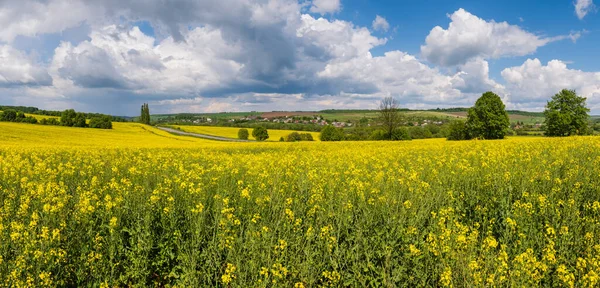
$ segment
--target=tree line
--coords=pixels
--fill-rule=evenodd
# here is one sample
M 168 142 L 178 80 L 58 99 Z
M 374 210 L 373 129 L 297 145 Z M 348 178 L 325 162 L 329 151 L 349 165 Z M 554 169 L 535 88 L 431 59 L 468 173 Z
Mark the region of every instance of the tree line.
M 47 110 L 40 109 L 36 107 L 24 106 L 16 106 L 0 105 L 0 111 L 15 110 L 13 111 L 22 112 L 28 114 L 41 115 L 50 116 L 61 117 L 64 111 Z M 78 112 L 83 114 L 86 119 L 91 119 L 96 117 L 100 117 L 109 116 L 112 123 L 113 122 L 126 122 L 131 121 L 123 117 L 108 115 L 100 113 L 92 113 Z
M 407 121 L 400 112 L 399 103 L 393 97 L 387 97 L 380 101 L 377 120 L 379 124 L 374 127 L 345 129 L 326 126 L 321 130 L 320 141 L 369 140 L 389 140 L 393 141 L 440 137 L 450 140 L 491 139 L 502 139 L 506 136 L 514 133 L 510 128 L 510 123 L 508 112 L 505 107 L 500 97 L 493 92 L 489 91 L 484 93 L 471 108 L 458 108 L 434 109 L 430 111 L 467 112 L 467 120 L 455 120 L 445 125 L 428 125 L 424 127 L 401 127 Z M 600 120 L 589 126 L 589 110 L 586 106 L 586 98 L 578 96 L 574 90 L 563 89 L 548 101 L 544 112 L 530 112 L 516 111 L 521 115 L 536 117 L 544 115 L 545 119 L 542 128 L 544 135 L 551 137 L 578 135 L 591 135 L 595 129 L 600 131 Z
M 96 114 L 102 116 L 95 116 L 90 119 L 88 124 L 86 117 L 86 113 L 79 113 L 72 109 L 68 109 L 62 112 L 60 116 L 60 121 L 55 118 L 44 118 L 38 121 L 34 116 L 26 116 L 24 112 L 11 109 L 7 109 L 0 113 L 0 121 L 9 122 L 25 123 L 47 125 L 51 125 L 73 127 L 91 128 L 108 129 L 112 129 L 112 117 L 108 115 Z
M 507 135 L 510 125 L 508 114 L 500 97 L 492 92 L 486 92 L 478 99 L 473 107 L 468 110 L 467 121 L 456 121 L 451 124 L 448 140 L 489 139 L 502 139 Z M 577 135 L 589 135 L 594 132 L 589 125 L 589 110 L 586 106 L 586 98 L 578 96 L 574 90 L 563 89 L 552 97 L 545 107 L 543 114 L 545 118 L 543 127 L 544 135 L 551 137 L 559 137 Z

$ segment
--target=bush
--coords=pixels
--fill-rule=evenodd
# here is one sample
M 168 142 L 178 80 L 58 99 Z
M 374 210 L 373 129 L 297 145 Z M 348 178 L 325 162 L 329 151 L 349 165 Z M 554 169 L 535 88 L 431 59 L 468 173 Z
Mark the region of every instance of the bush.
M 244 140 L 248 140 L 249 134 L 248 130 L 244 128 L 238 130 L 238 138 Z
M 344 134 L 343 130 L 334 127 L 334 126 L 329 125 L 324 127 L 321 131 L 320 138 L 321 141 L 340 141 L 344 140 Z
M 396 128 L 393 130 L 391 140 L 396 141 L 411 140 L 412 137 L 409 134 L 408 130 L 406 128 L 402 128 L 398 127 L 400 128 Z M 388 137 L 385 138 L 388 139 Z
M 43 125 L 60 125 L 60 122 L 55 118 L 42 118 L 39 123 Z
M 387 139 L 385 131 L 381 130 L 375 130 L 370 134 L 369 139 L 370 140 L 378 141 Z
M 254 128 L 252 132 L 252 136 L 258 141 L 263 141 L 268 139 L 269 137 L 267 129 L 261 126 Z
M 90 128 L 107 129 L 112 129 L 112 125 L 111 118 L 110 116 L 105 116 L 101 117 L 94 117 L 90 119 L 89 126 Z
M 293 132 L 289 134 L 286 137 L 285 141 L 288 142 L 293 142 L 302 141 L 302 139 L 300 135 L 301 134 L 297 132 Z
M 280 137 L 279 142 L 284 142 L 285 141 L 284 137 Z
M 456 121 L 451 122 L 449 128 L 449 133 L 447 139 L 448 140 L 455 140 L 453 141 L 465 140 L 469 139 L 466 127 L 465 122 L 458 120 L 454 120 Z
M 419 126 L 414 126 L 409 128 L 409 134 L 411 139 L 423 139 L 432 138 L 433 136 L 431 132 L 429 130 Z
M 301 141 L 314 141 L 312 134 L 308 133 L 301 133 L 300 136 L 301 137 Z

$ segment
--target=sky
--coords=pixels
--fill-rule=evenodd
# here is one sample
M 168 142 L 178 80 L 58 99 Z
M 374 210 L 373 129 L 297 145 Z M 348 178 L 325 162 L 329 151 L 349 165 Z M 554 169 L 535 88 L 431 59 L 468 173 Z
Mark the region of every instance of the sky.
M 81 111 L 127 116 L 137 116 L 141 104 L 147 102 L 152 113 L 260 111 L 343 109 L 375 109 L 382 98 L 391 96 L 397 99 L 402 107 L 417 109 L 471 106 L 483 92 L 492 91 L 500 96 L 508 109 L 542 111 L 548 100 L 562 89 L 575 89 L 579 95 L 587 97 L 587 104 L 593 114 L 600 114 L 600 58 L 597 53 L 600 42 L 600 16 L 594 0 L 464 1 L 434 0 L 409 1 L 318 0 L 0 0 L 0 105 L 25 105 L 51 110 L 75 109 Z

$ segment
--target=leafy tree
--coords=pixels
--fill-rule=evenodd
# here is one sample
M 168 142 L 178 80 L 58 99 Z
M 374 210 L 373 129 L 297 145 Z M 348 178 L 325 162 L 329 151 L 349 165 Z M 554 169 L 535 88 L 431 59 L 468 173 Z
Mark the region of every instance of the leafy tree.
M 252 136 L 258 141 L 263 141 L 268 139 L 269 137 L 267 129 L 261 126 L 254 128 L 252 132 Z
M 340 141 L 344 140 L 344 134 L 343 130 L 333 127 L 335 126 L 327 125 L 321 130 L 320 139 L 322 141 Z
M 389 140 L 392 140 L 393 130 L 399 127 L 402 120 L 400 113 L 398 102 L 392 97 L 387 97 L 382 99 L 379 106 L 379 118 L 385 130 Z
M 90 119 L 89 126 L 90 128 L 107 129 L 112 129 L 112 120 L 110 116 L 104 116 L 102 117 L 94 117 Z
M 564 89 L 552 97 L 552 100 L 547 103 L 544 113 L 545 119 L 545 134 L 548 136 L 559 136 L 582 135 L 588 134 L 588 112 L 590 111 L 586 106 L 586 98 L 577 96 L 576 91 Z
M 16 121 L 17 117 L 17 111 L 10 109 L 12 110 L 7 110 L 3 112 L 1 117 L 1 121 L 5 121 L 12 122 Z
M 283 136 L 281 138 L 280 136 L 279 142 L 284 142 L 285 140 Z
M 457 141 L 460 140 L 466 140 L 468 139 L 468 135 L 466 127 L 465 122 L 460 120 L 455 120 L 450 123 L 449 128 L 447 139 L 448 140 L 453 140 Z
M 238 130 L 238 138 L 244 140 L 248 140 L 249 134 L 248 130 L 244 128 Z
M 75 118 L 77 115 L 77 114 L 74 109 L 67 109 L 62 113 L 60 122 L 62 126 L 72 127 L 73 126 L 75 122 Z
M 510 125 L 508 114 L 505 109 L 505 106 L 499 96 L 492 92 L 485 92 L 476 102 L 474 106 L 468 110 L 467 120 L 465 124 L 470 138 L 497 139 L 503 139 Z
M 73 127 L 87 127 L 86 119 L 85 114 L 81 113 L 76 113 L 76 115 L 74 119 L 73 120 Z

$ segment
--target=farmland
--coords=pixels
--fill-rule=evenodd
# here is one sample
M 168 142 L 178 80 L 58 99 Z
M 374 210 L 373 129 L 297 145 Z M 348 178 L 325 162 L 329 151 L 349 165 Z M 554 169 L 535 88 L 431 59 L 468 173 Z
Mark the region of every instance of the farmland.
M 238 132 L 240 128 L 227 127 L 205 126 L 184 126 L 172 125 L 170 126 L 181 130 L 187 132 L 209 135 L 235 139 L 239 138 L 238 137 Z M 269 139 L 266 141 L 279 141 L 280 137 L 284 138 L 291 133 L 296 131 L 290 130 L 273 130 L 268 131 L 269 135 Z M 303 133 L 310 133 L 315 141 L 319 141 L 319 132 L 300 132 Z M 248 129 L 250 135 L 249 140 L 254 140 L 254 137 L 252 135 L 252 128 Z
M 600 284 L 600 137 L 545 138 L 513 137 L 498 141 L 470 141 L 452 142 L 439 139 L 395 142 L 226 143 L 173 135 L 146 125 L 116 122 L 110 131 L 0 122 L 0 244 L 0 285 L 13 287 L 92 286 L 276 287 L 453 286 L 573 286 L 594 287 Z

